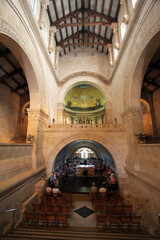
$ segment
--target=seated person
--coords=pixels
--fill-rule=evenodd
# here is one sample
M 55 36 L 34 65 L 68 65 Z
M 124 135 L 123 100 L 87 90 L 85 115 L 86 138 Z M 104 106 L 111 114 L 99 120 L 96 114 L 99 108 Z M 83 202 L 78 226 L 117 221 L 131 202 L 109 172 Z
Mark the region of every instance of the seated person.
M 53 175 L 49 178 L 48 185 L 51 189 L 52 188 L 54 187 L 54 174 L 51 174 Z
M 52 189 L 49 187 L 47 187 L 45 191 L 45 196 L 52 196 Z
M 105 181 L 104 183 L 103 181 L 102 186 L 99 190 L 99 193 L 103 195 L 105 195 L 107 191 L 107 189 L 105 187 Z
M 97 187 L 95 186 L 95 182 L 92 182 L 92 187 L 90 189 L 90 195 L 98 193 L 97 192 Z
M 117 182 L 115 177 L 113 173 L 111 173 L 110 178 L 110 190 L 112 191 L 116 190 L 117 186 Z
M 60 188 L 53 188 L 52 192 L 53 194 L 53 196 L 57 196 L 61 194 L 60 190 L 58 189 Z

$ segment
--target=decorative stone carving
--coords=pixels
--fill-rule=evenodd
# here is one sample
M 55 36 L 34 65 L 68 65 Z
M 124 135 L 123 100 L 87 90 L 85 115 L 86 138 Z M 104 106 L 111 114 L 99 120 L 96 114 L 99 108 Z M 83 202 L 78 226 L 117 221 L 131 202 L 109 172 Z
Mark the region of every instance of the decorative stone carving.
M 41 30 L 42 29 L 44 28 L 44 19 L 45 9 L 46 11 L 48 4 L 49 6 L 49 0 L 43 0 L 41 3 L 41 5 L 40 18 L 38 23 Z
M 109 49 L 109 56 L 110 60 L 109 61 L 112 67 L 114 63 L 113 56 L 113 45 L 111 44 L 107 44 L 107 48 Z
M 51 26 L 50 28 L 49 35 L 49 48 L 48 46 L 49 53 L 52 53 L 54 49 L 53 48 L 53 39 L 54 35 L 56 32 L 56 27 L 55 26 Z
M 143 108 L 141 107 L 133 107 L 131 106 L 127 108 L 121 115 L 122 119 L 123 119 L 124 123 L 132 119 L 133 118 L 142 118 L 143 116 Z
M 112 24 L 111 22 L 111 28 L 113 29 L 113 33 L 115 33 L 115 45 L 118 50 L 119 50 L 120 44 L 119 38 L 118 27 L 118 23 L 117 22 L 113 22 Z
M 91 76 L 97 78 L 101 81 L 107 85 L 110 84 L 110 80 L 101 75 L 97 73 L 85 71 L 85 74 L 86 75 L 83 75 L 84 72 L 78 72 L 71 74 L 64 78 L 59 82 L 60 87 L 61 86 L 69 80 L 75 77 L 79 76 Z
M 27 108 L 28 116 L 29 119 L 32 120 L 38 121 L 39 120 L 44 123 L 47 123 L 48 117 L 48 116 L 43 110 L 39 109 L 33 109 Z

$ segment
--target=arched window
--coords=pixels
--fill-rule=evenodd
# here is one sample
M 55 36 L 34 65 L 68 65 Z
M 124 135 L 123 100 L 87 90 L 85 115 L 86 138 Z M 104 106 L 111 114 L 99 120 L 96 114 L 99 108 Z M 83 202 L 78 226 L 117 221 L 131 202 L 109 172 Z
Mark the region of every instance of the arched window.
M 121 35 L 122 39 L 123 39 L 126 32 L 127 25 L 126 24 L 122 22 L 121 25 Z
M 132 0 L 132 4 L 133 8 L 133 10 L 136 4 L 137 0 Z

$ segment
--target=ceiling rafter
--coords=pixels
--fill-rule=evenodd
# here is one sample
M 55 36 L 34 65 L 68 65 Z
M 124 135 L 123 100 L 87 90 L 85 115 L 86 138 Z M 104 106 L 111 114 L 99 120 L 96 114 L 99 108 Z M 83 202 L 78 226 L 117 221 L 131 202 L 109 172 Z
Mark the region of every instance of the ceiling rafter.
M 117 17 L 119 12 L 120 0 L 100 0 L 102 1 L 94 0 L 87 0 L 89 1 L 83 0 L 50 0 L 51 4 L 48 7 L 48 13 L 50 21 L 51 26 L 56 26 L 57 30 L 55 35 L 56 45 L 59 46 L 62 44 L 63 39 L 65 39 L 65 48 L 63 45 L 60 55 L 62 56 L 63 53 L 66 54 L 66 52 L 70 51 L 80 45 L 74 44 L 75 43 L 82 43 L 82 40 L 86 45 L 86 41 L 92 43 L 92 47 L 103 52 L 108 53 L 106 45 L 99 47 L 96 42 L 100 42 L 96 35 L 92 34 L 92 37 L 86 34 L 86 31 L 94 33 L 100 36 L 105 38 L 109 38 L 109 43 L 113 35 L 113 30 L 110 30 L 111 24 L 112 22 L 116 22 Z M 70 36 L 75 34 L 77 32 L 75 37 L 70 38 Z M 96 44 L 93 44 L 95 40 Z
M 58 17 L 58 20 L 54 22 L 52 22 L 52 26 L 57 26 L 57 27 L 61 25 L 61 23 L 65 22 L 68 19 L 75 18 L 80 21 L 83 21 L 83 18 L 85 21 L 85 18 L 77 17 L 76 15 L 83 12 L 82 11 L 82 10 L 86 13 L 91 17 L 98 17 L 102 19 L 104 20 L 102 21 L 110 22 L 108 23 L 115 22 L 115 18 L 110 17 L 96 11 L 89 9 L 81 8 L 83 9 L 76 10 L 70 14 L 69 14 L 65 16 L 60 19 Z M 86 19 L 87 21 L 87 16 Z
M 78 32 L 77 32 L 69 37 L 58 43 L 58 46 L 64 47 L 66 42 L 68 42 L 73 39 L 75 38 L 79 40 L 80 40 L 81 43 L 83 39 L 86 40 L 87 40 L 93 37 L 96 38 L 97 38 L 102 41 L 103 41 L 104 45 L 105 45 L 110 42 L 110 40 L 99 35 L 95 33 L 93 33 L 89 31 L 84 30 L 84 31 L 82 30 Z M 89 36 L 84 38 L 83 37 L 81 38 L 79 37 L 82 33 L 86 33 L 85 34 Z M 93 42 L 92 44 L 94 44 Z
M 13 70 L 12 72 L 6 74 L 0 78 L 0 82 L 2 82 L 6 80 L 11 77 L 12 77 L 17 74 L 21 72 L 23 72 L 23 70 L 21 69 L 15 69 L 17 70 Z M 2 71 L 3 71 L 3 70 L 2 69 Z

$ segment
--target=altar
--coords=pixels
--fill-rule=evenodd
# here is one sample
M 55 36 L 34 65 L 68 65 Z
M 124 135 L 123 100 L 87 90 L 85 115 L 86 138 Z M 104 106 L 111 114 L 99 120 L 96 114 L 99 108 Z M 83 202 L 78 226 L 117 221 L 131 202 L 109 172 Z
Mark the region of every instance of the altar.
M 76 168 L 76 176 L 79 177 L 83 177 L 84 176 L 83 173 L 86 168 L 88 171 L 87 176 L 90 177 L 94 177 L 95 175 L 95 166 L 93 165 L 77 165 Z

